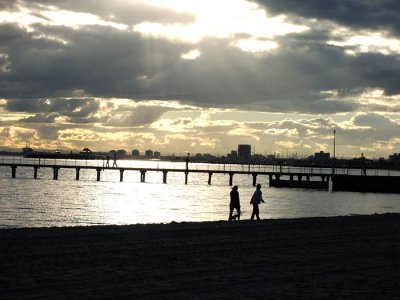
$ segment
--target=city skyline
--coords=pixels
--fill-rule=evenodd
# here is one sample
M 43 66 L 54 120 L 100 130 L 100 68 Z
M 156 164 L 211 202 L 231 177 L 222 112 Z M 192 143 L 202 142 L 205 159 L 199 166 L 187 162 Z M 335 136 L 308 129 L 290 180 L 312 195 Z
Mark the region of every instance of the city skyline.
M 370 157 L 366 156 L 363 152 L 359 155 L 351 156 L 336 156 L 334 152 L 332 153 L 328 151 L 326 152 L 322 150 L 306 153 L 291 152 L 287 151 L 285 153 L 275 152 L 271 153 L 263 152 L 265 153 L 256 152 L 255 148 L 251 145 L 245 144 L 237 145 L 237 149 L 228 149 L 224 152 L 218 153 L 196 152 L 191 153 L 189 152 L 162 152 L 154 148 L 146 148 L 140 149 L 132 147 L 126 149 L 116 148 L 96 151 L 86 147 L 82 149 L 52 149 L 42 148 L 32 149 L 28 143 L 24 148 L 20 149 L 8 148 L 10 149 L 0 148 L 0 155 L 8 155 L 6 154 L 16 155 L 19 153 L 26 155 L 34 153 L 46 155 L 63 154 L 63 155 L 70 154 L 77 154 L 90 153 L 98 155 L 103 155 L 116 153 L 118 156 L 155 157 L 159 158 L 164 157 L 190 157 L 221 158 L 236 159 L 254 157 L 269 159 L 307 159 L 320 157 L 324 159 L 334 158 L 339 159 L 353 159 L 364 158 L 374 160 L 389 159 L 389 160 L 400 155 L 400 153 L 390 153 L 386 156 L 383 155 Z M 239 148 L 244 147 L 249 147 L 243 151 Z
M 238 144 L 251 144 L 259 154 L 287 153 L 312 154 L 321 151 L 334 153 L 333 138 L 336 131 L 336 157 L 383 157 L 400 152 L 400 28 L 398 24 L 400 5 L 397 1 L 381 1 L 355 2 L 333 0 L 328 3 L 312 0 L 301 1 L 237 0 L 141 0 L 25 1 L 0 0 L 0 149 L 21 149 L 28 143 L 33 149 L 82 149 L 87 147 L 95 151 L 107 151 L 111 149 L 154 149 L 163 153 L 197 153 L 224 154 L 236 149 Z

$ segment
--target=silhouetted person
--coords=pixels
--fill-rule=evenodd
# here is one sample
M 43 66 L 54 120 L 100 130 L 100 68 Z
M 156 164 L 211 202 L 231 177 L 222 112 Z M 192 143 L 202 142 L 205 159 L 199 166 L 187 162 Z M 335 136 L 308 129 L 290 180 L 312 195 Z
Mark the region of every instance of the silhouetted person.
M 106 167 L 109 167 L 109 162 L 110 158 L 108 154 L 106 157 Z
M 251 220 L 254 220 L 255 215 L 257 218 L 257 220 L 260 220 L 259 213 L 259 206 L 258 206 L 261 202 L 263 203 L 265 202 L 262 197 L 261 186 L 261 184 L 257 184 L 256 189 L 256 190 L 253 195 L 250 202 L 253 206 L 253 211 L 251 216 Z
M 117 167 L 117 161 L 116 163 L 117 159 L 115 152 L 114 155 L 113 166 L 111 167 Z
M 186 160 L 186 170 L 190 169 L 189 168 L 189 163 L 190 161 L 189 156 L 187 156 L 185 162 Z
M 361 157 L 360 159 L 362 163 L 362 173 L 365 177 L 367 174 L 366 160 L 365 157 L 363 153 L 361 153 Z
M 234 186 L 231 191 L 230 194 L 230 206 L 229 204 L 230 210 L 229 217 L 228 221 L 231 221 L 233 218 L 233 212 L 235 208 L 237 212 L 237 220 L 240 220 L 240 201 L 239 197 L 238 186 Z

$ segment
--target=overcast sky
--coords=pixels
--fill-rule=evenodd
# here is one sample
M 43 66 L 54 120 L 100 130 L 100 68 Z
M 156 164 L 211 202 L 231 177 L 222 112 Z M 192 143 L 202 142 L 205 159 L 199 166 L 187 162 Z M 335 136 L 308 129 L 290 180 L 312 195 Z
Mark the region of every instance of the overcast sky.
M 333 130 L 336 130 L 336 155 L 347 157 L 385 157 L 400 150 L 400 0 L 260 0 L 256 1 L 220 0 L 0 0 L 0 148 L 23 148 L 28 142 L 31 147 L 77 151 L 87 147 L 95 151 L 146 149 L 158 150 L 163 154 L 208 153 L 223 155 L 237 148 L 237 144 L 251 144 L 255 153 L 307 156 L 319 151 L 333 152 Z

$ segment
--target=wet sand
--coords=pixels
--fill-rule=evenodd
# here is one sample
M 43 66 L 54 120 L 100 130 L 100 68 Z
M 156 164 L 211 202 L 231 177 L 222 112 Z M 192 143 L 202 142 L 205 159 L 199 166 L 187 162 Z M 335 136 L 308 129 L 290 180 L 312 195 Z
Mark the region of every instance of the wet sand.
M 0 230 L 0 299 L 213 299 L 241 299 L 256 298 L 263 299 L 286 298 L 307 299 L 317 298 L 340 299 L 394 299 L 400 296 L 400 214 L 386 214 L 381 215 L 281 220 L 227 222 L 179 223 L 163 225 L 144 225 Z

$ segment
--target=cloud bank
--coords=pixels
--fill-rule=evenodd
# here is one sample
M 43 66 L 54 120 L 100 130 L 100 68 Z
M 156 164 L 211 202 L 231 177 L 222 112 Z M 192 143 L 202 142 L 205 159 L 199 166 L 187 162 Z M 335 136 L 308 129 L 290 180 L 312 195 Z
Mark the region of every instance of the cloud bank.
M 68 1 L 11 1 L 1 0 L 0 7 L 0 130 L 5 137 L 2 147 L 21 147 L 27 140 L 36 147 L 79 148 L 88 145 L 95 149 L 124 148 L 157 148 L 165 152 L 198 152 L 227 153 L 241 143 L 249 143 L 266 153 L 291 151 L 308 154 L 321 150 L 332 151 L 328 137 L 335 127 L 342 136 L 343 155 L 358 155 L 362 152 L 376 156 L 399 152 L 399 146 L 400 72 L 399 1 L 331 1 L 324 3 L 315 0 L 249 1 L 238 0 L 204 1 L 149 0 L 133 1 Z M 256 122 L 240 120 L 243 114 L 250 116 L 255 113 L 261 118 Z M 314 122 L 322 122 L 314 129 Z M 214 119 L 223 115 L 227 118 Z

